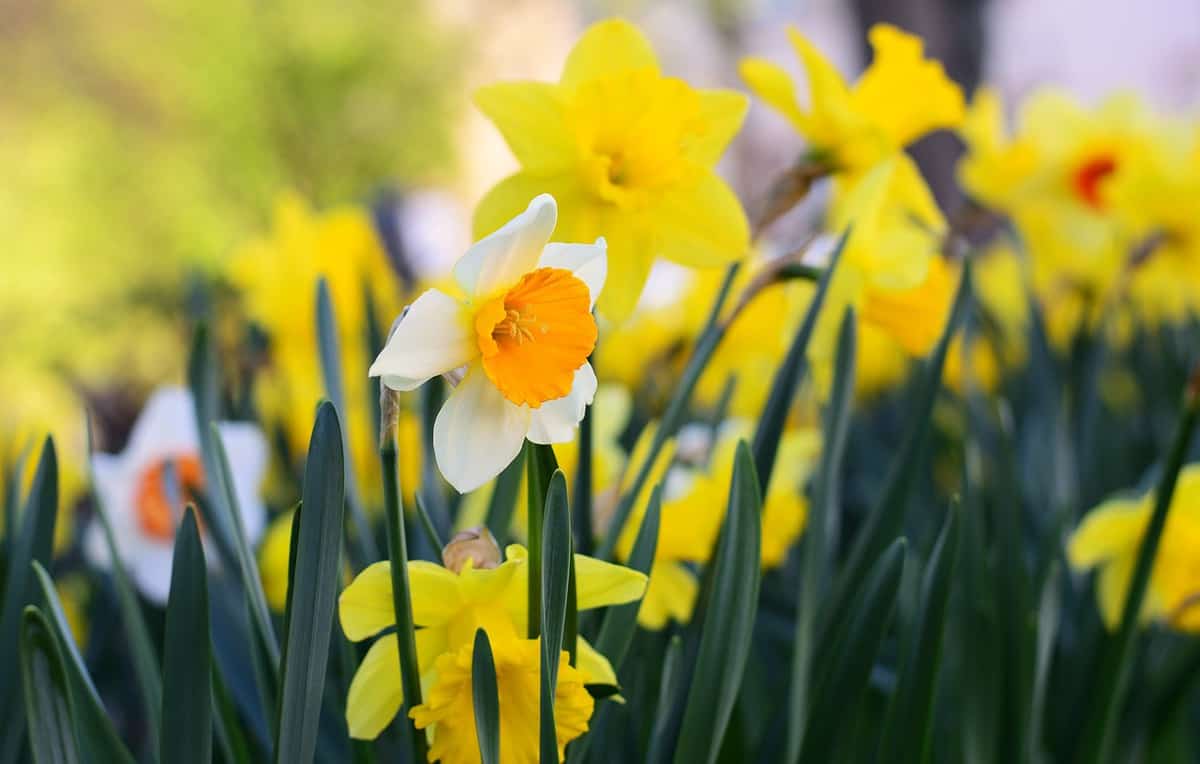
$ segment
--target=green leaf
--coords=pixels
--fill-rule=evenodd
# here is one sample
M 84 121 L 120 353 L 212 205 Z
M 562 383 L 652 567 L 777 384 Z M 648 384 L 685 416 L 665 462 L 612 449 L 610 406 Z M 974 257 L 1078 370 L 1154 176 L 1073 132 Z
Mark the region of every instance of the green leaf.
M 821 665 L 813 695 L 821 701 L 809 718 L 800 757 L 802 761 L 823 762 L 832 760 L 837 745 L 849 736 L 860 698 L 866 686 L 895 607 L 904 565 L 906 543 L 898 538 L 874 563 L 852 609 L 846 627 L 833 637 L 835 648 L 829 662 Z
M 1056 641 L 1058 637 L 1061 612 L 1061 594 L 1059 584 L 1059 566 L 1056 560 L 1051 565 L 1044 582 L 1039 604 L 1037 622 L 1036 661 L 1028 724 L 1026 760 L 1032 762 L 1042 760 L 1041 743 L 1045 722 L 1045 707 L 1050 685 L 1050 670 Z
M 485 630 L 479 627 L 475 633 L 472 657 L 472 695 L 476 732 L 482 764 L 500 764 L 500 715 L 498 690 L 495 666 L 490 643 Z
M 439 553 L 446 546 L 446 542 L 441 538 L 419 492 L 414 494 L 414 502 L 419 521 L 427 540 L 435 552 Z
M 502 471 L 495 481 L 487 510 L 485 524 L 495 537 L 502 548 L 510 536 L 511 525 L 524 470 L 526 449 L 522 449 L 512 463 Z
M 302 510 L 296 520 L 295 564 L 289 587 L 288 610 L 281 675 L 280 708 L 275 750 L 275 762 L 310 762 L 314 756 L 337 594 L 340 582 L 340 556 L 344 511 L 344 462 L 341 429 L 335 409 L 329 402 L 323 402 L 318 409 L 306 460 L 302 492 Z
M 523 450 L 525 454 L 524 460 L 527 468 L 527 535 L 528 565 L 528 610 L 527 637 L 533 639 L 539 636 L 541 627 L 542 579 L 541 569 L 543 548 L 542 543 L 543 512 L 538 510 L 545 507 L 552 475 L 557 469 L 557 461 L 551 446 L 526 441 Z
M 562 471 L 555 469 L 552 475 L 545 498 L 542 547 L 541 590 L 541 620 L 540 759 L 543 763 L 558 762 L 557 731 L 554 716 L 554 703 L 559 665 L 563 642 L 571 567 L 573 557 L 570 509 L 568 504 L 566 483 Z
M 574 470 L 571 505 L 574 515 L 572 526 L 574 530 L 574 545 L 578 553 L 590 556 L 593 551 L 593 521 L 592 517 L 593 483 L 593 419 L 595 407 L 594 402 L 585 409 L 584 416 L 580 423 L 578 435 L 578 458 Z
M 608 658 L 613 666 L 619 667 L 625 657 L 637 626 L 637 617 L 641 604 L 641 600 L 608 608 L 596 644 L 596 649 Z M 626 566 L 649 576 L 656 551 L 660 525 L 662 496 L 661 482 L 652 490 L 647 509 Z
M 942 531 L 928 561 L 923 579 L 917 617 L 907 643 L 907 651 L 901 668 L 897 687 L 891 700 L 879 750 L 889 759 L 914 763 L 928 761 L 931 754 L 931 735 L 936 683 L 940 668 L 948 607 L 955 572 L 960 534 L 958 520 L 961 509 L 956 503 L 947 516 Z
M 698 654 L 685 709 L 674 759 L 679 764 L 715 761 L 738 694 L 750 648 L 760 584 L 761 496 L 750 448 L 742 441 L 737 445 L 728 508 L 713 562 L 712 590 L 705 609 Z
M 122 624 L 132 659 L 134 672 L 140 691 L 150 748 L 158 751 L 158 733 L 161 723 L 162 691 L 160 669 L 161 664 L 154 646 L 135 591 L 124 565 L 112 564 L 111 572 Z M 116 561 L 121 559 L 116 543 L 115 536 L 102 497 L 94 489 L 96 482 L 89 457 L 89 475 L 95 516 L 99 520 L 110 560 Z M 87 432 L 88 454 L 94 453 L 90 416 L 88 417 Z
M 24 608 L 34 600 L 38 591 L 31 564 L 35 560 L 46 566 L 50 563 L 58 504 L 58 463 L 53 438 L 46 437 L 33 481 L 18 523 L 14 529 L 4 582 L 3 606 L 0 610 L 0 656 L 16 656 Z M 4 743 L 21 734 L 20 680 L 22 675 L 13 670 L 0 671 L 0 723 L 6 731 Z
M 212 760 L 212 689 L 211 642 L 206 563 L 193 507 L 188 506 L 176 535 L 164 632 L 162 732 L 160 739 L 160 759 L 164 762 L 194 762 L 206 764 Z
M 830 258 L 828 266 L 824 269 L 800 327 L 775 375 L 753 437 L 752 446 L 758 477 L 764 492 L 768 489 L 779 444 L 797 391 L 807 365 L 807 350 L 829 287 L 850 231 L 846 231 L 841 236 Z
M 232 764 L 250 764 L 252 760 L 249 746 L 242 731 L 239 718 L 221 673 L 218 663 L 214 660 L 212 664 L 212 697 L 214 729 L 223 759 Z
M 1155 501 L 1151 518 L 1140 544 L 1130 585 L 1124 604 L 1119 629 L 1108 645 L 1101 667 L 1097 685 L 1091 695 L 1092 703 L 1082 742 L 1076 760 L 1082 763 L 1107 762 L 1111 754 L 1115 734 L 1118 728 L 1117 716 L 1129 684 L 1132 670 L 1132 656 L 1137 634 L 1139 617 L 1149 583 L 1152 568 L 1166 523 L 1179 474 L 1187 455 L 1192 434 L 1200 414 L 1200 368 L 1194 373 L 1164 469 L 1155 491 Z
M 203 467 L 209 486 L 206 502 L 201 503 L 206 515 L 207 527 L 224 564 L 235 573 L 246 596 L 252 626 L 267 653 L 271 680 L 277 679 L 280 650 L 277 637 L 273 628 L 255 556 L 247 538 L 229 463 L 216 423 L 218 414 L 219 382 L 206 326 L 200 323 L 195 330 L 189 364 L 189 381 L 192 392 Z
M 931 356 L 925 363 L 908 408 L 909 418 L 904 438 L 894 458 L 882 493 L 856 537 L 829 599 L 830 608 L 823 622 L 820 654 L 824 655 L 836 643 L 828 637 L 846 617 L 846 612 L 872 563 L 901 532 L 915 478 L 921 472 L 918 463 L 931 427 L 933 406 L 941 384 L 943 369 L 951 342 L 966 313 L 970 300 L 971 265 L 968 260 L 964 265 L 955 299 L 944 330 Z
M 20 624 L 19 655 L 30 746 L 35 764 L 70 764 L 80 761 L 78 747 L 72 723 L 74 715 L 62 657 L 45 616 L 36 607 L 30 606 L 24 609 Z
M 609 523 L 607 533 L 596 553 L 598 558 L 611 559 L 618 539 L 651 472 L 661 450 L 668 440 L 676 434 L 683 423 L 692 394 L 703 372 L 725 334 L 727 326 L 719 320 L 737 272 L 738 264 L 734 262 L 727 270 L 705 325 L 697 337 L 692 353 L 655 432 L 644 461 L 640 464 L 628 489 L 621 497 Z
M 411 593 L 408 571 L 408 550 L 397 469 L 397 454 L 394 433 L 383 440 L 380 450 L 385 505 L 384 509 L 390 565 L 394 614 L 397 631 L 398 658 L 400 667 L 403 693 L 402 718 L 409 719 L 408 711 L 422 702 L 419 668 L 416 650 Z M 417 762 L 425 759 L 425 734 L 414 727 L 410 736 L 413 742 L 413 756 Z
M 842 464 L 847 441 L 854 391 L 856 351 L 856 325 L 853 311 L 848 308 L 843 317 L 839 332 L 834 378 L 825 415 L 821 461 L 816 477 L 806 530 L 800 542 L 801 577 L 797 587 L 797 612 L 794 630 L 788 710 L 789 714 L 784 761 L 795 762 L 799 756 L 812 704 L 811 691 L 817 619 L 830 574 L 832 551 L 837 548 L 838 536 Z
M 670 638 L 664 658 L 658 696 L 646 759 L 647 764 L 659 764 L 667 761 L 670 750 L 672 709 L 676 698 L 682 690 L 686 678 L 683 674 L 683 652 L 682 641 L 679 635 L 674 635 Z
M 337 321 L 326 279 L 320 276 L 316 286 L 316 330 L 323 382 L 328 399 L 333 405 L 342 421 L 348 421 L 341 363 L 342 359 Z M 379 559 L 379 554 L 362 506 L 352 463 L 347 459 L 345 467 L 345 491 L 354 530 L 353 540 L 359 569 Z M 347 430 L 342 429 L 343 453 L 351 453 Z M 365 373 L 365 368 L 358 373 Z
M 34 561 L 32 565 L 46 606 L 45 621 L 53 636 L 63 660 L 64 673 L 67 678 L 72 705 L 76 714 L 76 730 L 83 759 L 104 764 L 111 762 L 123 762 L 133 764 L 133 758 L 125 747 L 108 716 L 101 699 L 77 647 L 52 580 L 41 563 Z

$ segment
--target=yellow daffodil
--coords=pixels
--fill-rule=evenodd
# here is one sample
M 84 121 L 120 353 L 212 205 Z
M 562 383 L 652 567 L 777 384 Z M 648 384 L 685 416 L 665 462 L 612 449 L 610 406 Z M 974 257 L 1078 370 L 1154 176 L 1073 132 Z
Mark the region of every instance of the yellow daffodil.
M 571 441 L 598 384 L 587 358 L 597 342 L 597 327 L 591 311 L 606 279 L 605 240 L 590 244 L 548 243 L 558 218 L 555 198 L 544 194 L 533 199 L 524 212 L 471 247 L 453 268 L 463 298 L 435 289 L 426 290 L 406 310 L 368 373 L 393 390 L 412 391 L 433 376 L 452 372 L 460 379 L 436 418 L 433 435 L 435 459 L 444 478 L 461 493 L 472 491 L 500 473 L 518 454 L 525 439 L 544 444 Z
M 956 127 L 964 115 L 962 90 L 946 76 L 940 63 L 924 57 L 922 40 L 888 24 L 877 24 L 868 32 L 875 58 L 851 88 L 828 60 L 797 29 L 788 28 L 788 36 L 805 70 L 808 81 L 809 108 L 801 107 L 792 81 L 786 70 L 763 59 L 749 58 L 741 62 L 740 73 L 751 90 L 766 103 L 784 115 L 808 142 L 812 153 L 829 161 L 835 170 L 855 173 L 867 169 L 933 130 Z
M 133 581 L 149 600 L 162 606 L 168 600 L 175 531 L 186 502 L 206 485 L 191 393 L 184 388 L 160 388 L 146 403 L 121 454 L 94 453 L 92 459 L 96 493 L 104 504 L 122 563 L 130 570 Z M 267 440 L 257 426 L 246 422 L 219 422 L 218 430 L 229 459 L 233 487 L 247 539 L 253 545 L 262 534 L 266 515 L 259 491 L 268 462 Z M 112 563 L 102 528 L 94 521 L 84 534 L 84 552 L 93 564 L 106 567 Z
M 440 679 L 438 657 L 471 644 L 476 628 L 485 628 L 493 645 L 522 638 L 526 631 L 528 579 L 527 552 L 521 545 L 509 545 L 504 561 L 485 559 L 477 552 L 456 561 L 457 571 L 426 561 L 411 561 L 409 567 L 417 655 L 423 686 L 434 686 Z M 388 634 L 374 642 L 352 680 L 347 701 L 347 721 L 352 737 L 373 740 L 395 715 L 402 701 L 399 663 L 395 634 Z M 363 570 L 343 592 L 338 603 L 343 632 L 352 642 L 368 639 L 394 624 L 390 563 L 378 562 Z M 643 596 L 647 577 L 633 570 L 576 554 L 577 607 L 580 611 L 634 601 Z M 613 667 L 581 637 L 578 641 L 578 667 L 588 683 L 617 685 Z M 520 698 L 504 699 L 501 705 L 525 702 Z
M 662 75 L 648 41 L 631 23 L 614 19 L 590 26 L 569 55 L 559 83 L 518 82 L 490 85 L 476 92 L 475 103 L 495 123 L 521 165 L 521 170 L 492 189 L 477 207 L 474 226 L 477 237 L 493 232 L 521 210 L 536 193 L 551 192 L 562 205 L 558 241 L 587 241 L 604 235 L 610 247 L 610 286 L 601 298 L 600 311 L 611 320 L 623 321 L 633 310 L 654 259 L 660 257 L 695 267 L 713 267 L 744 256 L 749 240 L 748 224 L 738 200 L 713 168 L 741 124 L 748 104 L 745 96 L 731 91 L 694 89 L 682 80 Z
M 908 356 L 923 356 L 932 348 L 944 327 L 957 278 L 938 253 L 945 228 L 944 220 L 914 162 L 901 153 L 882 162 L 837 195 L 831 212 L 829 228 L 834 231 L 851 230 L 831 284 L 810 349 L 816 368 L 830 369 L 834 359 L 837 333 L 846 307 L 854 306 L 861 324 L 875 327 L 896 341 Z
M 728 503 L 736 445 L 753 431 L 749 422 L 734 419 L 723 426 L 716 442 L 695 450 L 708 451 L 709 463 L 703 467 L 674 466 L 666 476 L 658 539 L 649 584 L 639 614 L 639 624 L 648 629 L 662 629 L 670 619 L 685 623 L 690 616 L 698 588 L 694 574 L 685 563 L 704 564 L 712 554 Z M 772 481 L 764 497 L 761 564 L 765 570 L 782 565 L 790 548 L 803 532 L 807 517 L 807 504 L 803 487 L 816 463 L 820 447 L 820 435 L 815 429 L 789 429 L 781 440 Z M 626 525 L 617 547 L 618 555 L 627 556 L 646 510 L 643 500 Z
M 325 396 L 317 349 L 316 324 L 316 288 L 319 277 L 326 278 L 338 326 L 346 409 L 344 422 L 358 483 L 371 501 L 379 490 L 378 460 L 365 373 L 370 351 L 366 346 L 367 294 L 372 298 L 380 325 L 385 326 L 398 307 L 399 285 L 366 212 L 349 206 L 317 214 L 296 194 L 283 194 L 276 202 L 273 231 L 238 248 L 229 264 L 230 279 L 241 292 L 248 317 L 263 327 L 269 335 L 269 365 L 256 376 L 255 400 L 266 421 L 282 427 L 291 453 L 299 458 L 306 453 L 316 404 Z
M 288 510 L 277 517 L 268 526 L 258 553 L 259 567 L 262 586 L 269 606 L 276 612 L 284 612 L 289 584 L 288 579 L 292 530 L 294 511 Z
M 419 729 L 433 728 L 434 736 L 428 754 L 430 762 L 439 761 L 443 764 L 478 764 L 481 760 L 476 732 L 472 688 L 473 641 L 439 657 L 436 664 L 437 680 L 431 687 L 423 704 L 412 708 L 411 716 Z M 491 642 L 499 700 L 499 719 L 500 761 L 521 764 L 537 764 L 539 752 L 540 639 L 501 638 Z M 555 691 L 554 714 L 560 762 L 569 742 L 586 732 L 595 702 L 585 687 L 587 674 L 569 664 L 567 651 L 561 651 Z
M 1200 463 L 1186 466 L 1180 473 L 1140 616 L 1143 621 L 1162 621 L 1173 628 L 1200 633 L 1200 540 Z M 1154 495 L 1150 492 L 1140 498 L 1108 500 L 1090 512 L 1070 539 L 1067 552 L 1071 565 L 1078 570 L 1099 568 L 1096 590 L 1099 607 L 1106 624 L 1113 629 L 1119 621 L 1131 581 L 1139 549 L 1153 510 Z

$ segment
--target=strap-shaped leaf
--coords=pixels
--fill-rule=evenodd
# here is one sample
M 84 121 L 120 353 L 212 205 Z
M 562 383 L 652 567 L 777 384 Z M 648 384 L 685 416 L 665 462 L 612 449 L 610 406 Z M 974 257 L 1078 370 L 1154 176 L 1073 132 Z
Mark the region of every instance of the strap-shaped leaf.
M 565 479 L 562 472 L 556 469 L 552 474 L 545 500 L 542 547 L 541 591 L 540 736 L 540 760 L 544 763 L 558 762 L 557 733 L 554 716 L 554 703 L 559 665 L 567 616 L 568 593 L 573 555 L 570 512 Z
M 915 763 L 928 761 L 931 754 L 931 726 L 937 677 L 941 666 L 941 649 L 946 627 L 946 617 L 956 564 L 960 533 L 958 519 L 962 508 L 955 504 L 947 516 L 941 532 L 927 564 L 922 584 L 917 616 L 895 692 L 891 700 L 880 749 L 890 759 Z
M 83 760 L 102 764 L 110 762 L 133 764 L 133 758 L 122 742 L 111 721 L 75 642 L 53 582 L 41 563 L 34 561 L 33 566 L 45 608 L 44 612 L 46 623 L 56 641 L 61 655 L 75 714 L 76 731 Z
M 0 656 L 14 656 L 17 652 L 24 608 L 37 597 L 38 588 L 31 563 L 36 560 L 47 566 L 51 557 L 58 502 L 58 463 L 53 439 L 48 437 L 44 442 L 33 482 L 12 540 L 3 590 L 3 606 L 0 610 Z M 23 674 L 15 670 L 0 671 L 0 743 L 0 750 L 12 750 L 8 747 L 20 742 L 22 717 L 20 682 Z
M 677 764 L 715 761 L 736 700 L 749 652 L 758 602 L 761 544 L 761 495 L 750 449 L 744 441 L 737 445 L 728 508 L 713 562 L 712 586 L 704 617 L 695 669 L 687 700 L 674 759 Z
M 906 545 L 904 539 L 897 539 L 874 563 L 852 609 L 846 627 L 833 636 L 836 647 L 828 663 L 820 665 L 814 695 L 820 702 L 810 715 L 801 753 L 801 761 L 823 762 L 834 760 L 835 747 L 847 738 L 861 696 L 866 686 L 895 607 L 904 564 Z
M 494 660 L 490 642 L 484 629 L 479 627 L 475 633 L 472 657 L 472 695 L 476 732 L 482 764 L 500 764 L 500 718 L 498 688 Z
M 641 604 L 641 600 L 608 608 L 596 644 L 596 649 L 610 660 L 613 666 L 619 667 L 624 659 L 636 629 L 637 617 Z M 650 574 L 657 546 L 660 525 L 662 496 L 662 483 L 652 489 L 647 509 L 626 566 L 646 575 Z
M 543 530 L 544 510 L 552 477 L 557 468 L 557 461 L 551 446 L 527 441 L 523 449 L 525 454 L 527 493 L 528 600 L 527 635 L 530 639 L 538 637 L 541 629 L 542 579 Z
M 162 729 L 160 739 L 160 759 L 164 762 L 208 764 L 212 757 L 212 693 L 211 640 L 206 563 L 193 507 L 188 507 L 176 535 L 164 632 Z
M 754 433 L 752 448 L 759 480 L 764 492 L 768 489 L 780 441 L 797 391 L 807 366 L 807 350 L 823 306 L 826 295 L 848 237 L 848 231 L 842 234 L 820 279 L 804 317 L 784 359 L 777 370 Z
M 74 713 L 61 653 L 46 618 L 38 608 L 31 606 L 24 609 L 20 622 L 19 655 L 24 697 L 24 710 L 28 723 L 29 743 L 35 764 L 73 764 L 80 761 L 78 746 L 73 726 Z
M 306 461 L 302 493 L 302 510 L 295 521 L 298 525 L 295 535 L 295 564 L 289 584 L 288 611 L 281 673 L 280 708 L 275 750 L 276 763 L 311 762 L 314 756 L 340 573 L 340 554 L 343 541 L 344 493 L 344 468 L 341 429 L 335 409 L 329 402 L 323 402 L 318 409 Z
M 820 468 L 817 474 L 805 532 L 800 542 L 801 577 L 797 587 L 797 612 L 794 630 L 785 756 L 785 761 L 794 762 L 799 756 L 812 703 L 812 679 L 817 619 L 828 582 L 832 558 L 838 539 L 842 462 L 846 447 L 854 389 L 856 353 L 856 326 L 853 310 L 847 310 L 840 326 L 833 384 L 825 417 Z
M 526 450 L 522 449 L 512 463 L 502 471 L 495 481 L 487 510 L 485 523 L 502 547 L 510 536 L 510 530 L 524 471 Z

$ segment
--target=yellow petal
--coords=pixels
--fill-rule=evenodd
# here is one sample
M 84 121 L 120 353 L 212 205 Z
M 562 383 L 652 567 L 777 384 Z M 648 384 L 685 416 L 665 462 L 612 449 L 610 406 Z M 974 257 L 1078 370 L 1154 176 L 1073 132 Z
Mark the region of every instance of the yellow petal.
M 659 630 L 666 627 L 668 621 L 673 619 L 679 623 L 686 623 L 690 618 L 698 592 L 698 584 L 694 576 L 684 565 L 673 562 L 656 562 L 651 569 L 649 586 L 638 615 L 638 623 L 644 628 L 651 630 Z
M 607 319 L 618 324 L 626 320 L 634 310 L 643 289 L 653 261 L 651 243 L 640 222 L 623 219 L 616 215 L 606 215 L 604 235 L 607 241 L 608 269 L 606 282 L 597 304 L 599 310 Z
M 534 198 L 543 193 L 551 193 L 558 205 L 558 221 L 553 237 L 556 241 L 593 242 L 597 234 L 579 237 L 579 211 L 584 203 L 580 191 L 573 182 L 574 175 L 556 175 L 540 176 L 522 171 L 507 177 L 487 192 L 475 208 L 473 219 L 473 236 L 478 240 L 496 231 L 526 209 Z
M 636 69 L 649 68 L 657 72 L 658 67 L 657 60 L 650 43 L 637 27 L 624 19 L 614 18 L 595 23 L 585 31 L 568 56 L 560 82 L 564 87 L 574 88 L 586 81 Z
M 860 129 L 860 119 L 855 115 L 851 106 L 850 93 L 843 77 L 828 59 L 806 38 L 797 29 L 789 27 L 787 33 L 790 41 L 804 67 L 808 79 L 809 99 L 809 112 L 801 117 L 800 132 L 818 147 L 829 148 Z
M 750 102 L 744 94 L 729 90 L 703 90 L 699 92 L 702 117 L 706 126 L 703 135 L 689 146 L 689 154 L 693 161 L 702 166 L 709 167 L 715 165 L 742 125 Z
M 655 254 L 687 266 L 703 268 L 721 266 L 744 256 L 749 248 L 749 228 L 745 214 L 737 197 L 715 172 L 707 171 L 695 183 L 665 194 L 653 214 L 655 241 Z
M 505 82 L 485 86 L 475 92 L 474 99 L 477 106 L 496 126 L 525 171 L 541 174 L 558 172 L 567 169 L 574 157 L 574 145 L 563 123 L 562 103 L 557 85 L 537 82 Z
M 351 738 L 371 740 L 377 737 L 396 715 L 401 706 L 403 697 L 396 634 L 389 634 L 379 639 L 371 646 L 351 681 L 346 703 L 346 720 Z
M 408 568 L 413 610 L 414 623 L 419 626 L 435 626 L 443 624 L 458 613 L 462 605 L 462 597 L 459 587 L 459 577 L 440 565 L 425 561 L 410 561 Z
M 580 636 L 577 640 L 577 664 L 580 671 L 585 675 L 587 684 L 601 684 L 619 686 L 618 680 L 614 670 L 608 659 L 594 648 L 587 640 Z
M 807 118 L 802 110 L 796 96 L 795 85 L 787 71 L 772 62 L 760 58 L 750 57 L 742 60 L 739 65 L 739 73 L 749 89 L 761 100 L 782 114 L 800 131 Z
M 868 34 L 874 51 L 874 60 L 857 83 L 852 96 L 854 107 L 887 136 L 894 147 L 899 148 L 935 129 L 956 127 L 962 120 L 965 112 L 964 101 L 960 87 L 947 77 L 940 62 L 925 58 L 921 39 L 890 25 L 876 24 Z
M 1067 550 L 1069 563 L 1076 569 L 1087 569 L 1118 557 L 1131 556 L 1139 544 L 1149 518 L 1149 506 L 1137 500 L 1109 500 L 1090 512 L 1070 538 Z
M 395 623 L 389 562 L 383 561 L 369 566 L 360 573 L 342 593 L 339 598 L 339 616 L 345 636 L 352 641 L 360 641 L 373 635 Z
M 579 610 L 584 610 L 632 602 L 643 596 L 647 584 L 647 578 L 644 574 L 626 567 L 606 562 L 577 553 L 575 559 L 577 590 L 577 606 Z

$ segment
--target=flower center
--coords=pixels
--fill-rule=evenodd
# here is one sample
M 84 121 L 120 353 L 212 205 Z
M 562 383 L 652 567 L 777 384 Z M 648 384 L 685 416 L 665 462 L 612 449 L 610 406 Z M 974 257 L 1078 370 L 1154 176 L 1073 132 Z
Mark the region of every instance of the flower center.
M 147 536 L 156 540 L 169 541 L 174 537 L 175 515 L 185 503 L 194 499 L 194 493 L 204 486 L 203 468 L 196 455 L 184 455 L 155 462 L 140 475 L 135 495 L 135 509 L 140 527 Z M 167 481 L 168 463 L 174 474 L 172 482 Z
M 678 183 L 695 169 L 688 157 L 688 149 L 706 130 L 699 95 L 681 80 L 663 77 L 651 70 L 638 70 L 591 81 L 580 87 L 567 107 L 566 119 L 579 147 L 580 171 L 584 186 L 596 197 L 624 208 L 642 206 L 651 193 Z
M 546 401 L 564 397 L 570 392 L 576 371 L 585 363 L 596 342 L 597 328 L 590 310 L 590 295 L 587 285 L 565 269 L 539 268 L 528 273 L 505 293 L 484 303 L 475 316 L 476 335 L 485 373 L 507 399 L 514 403 L 536 408 Z
M 1102 181 L 1115 172 L 1117 168 L 1116 158 L 1109 154 L 1103 154 L 1091 158 L 1078 167 L 1073 178 L 1074 188 L 1080 199 L 1086 204 L 1096 210 L 1102 210 L 1105 205 L 1101 192 Z

